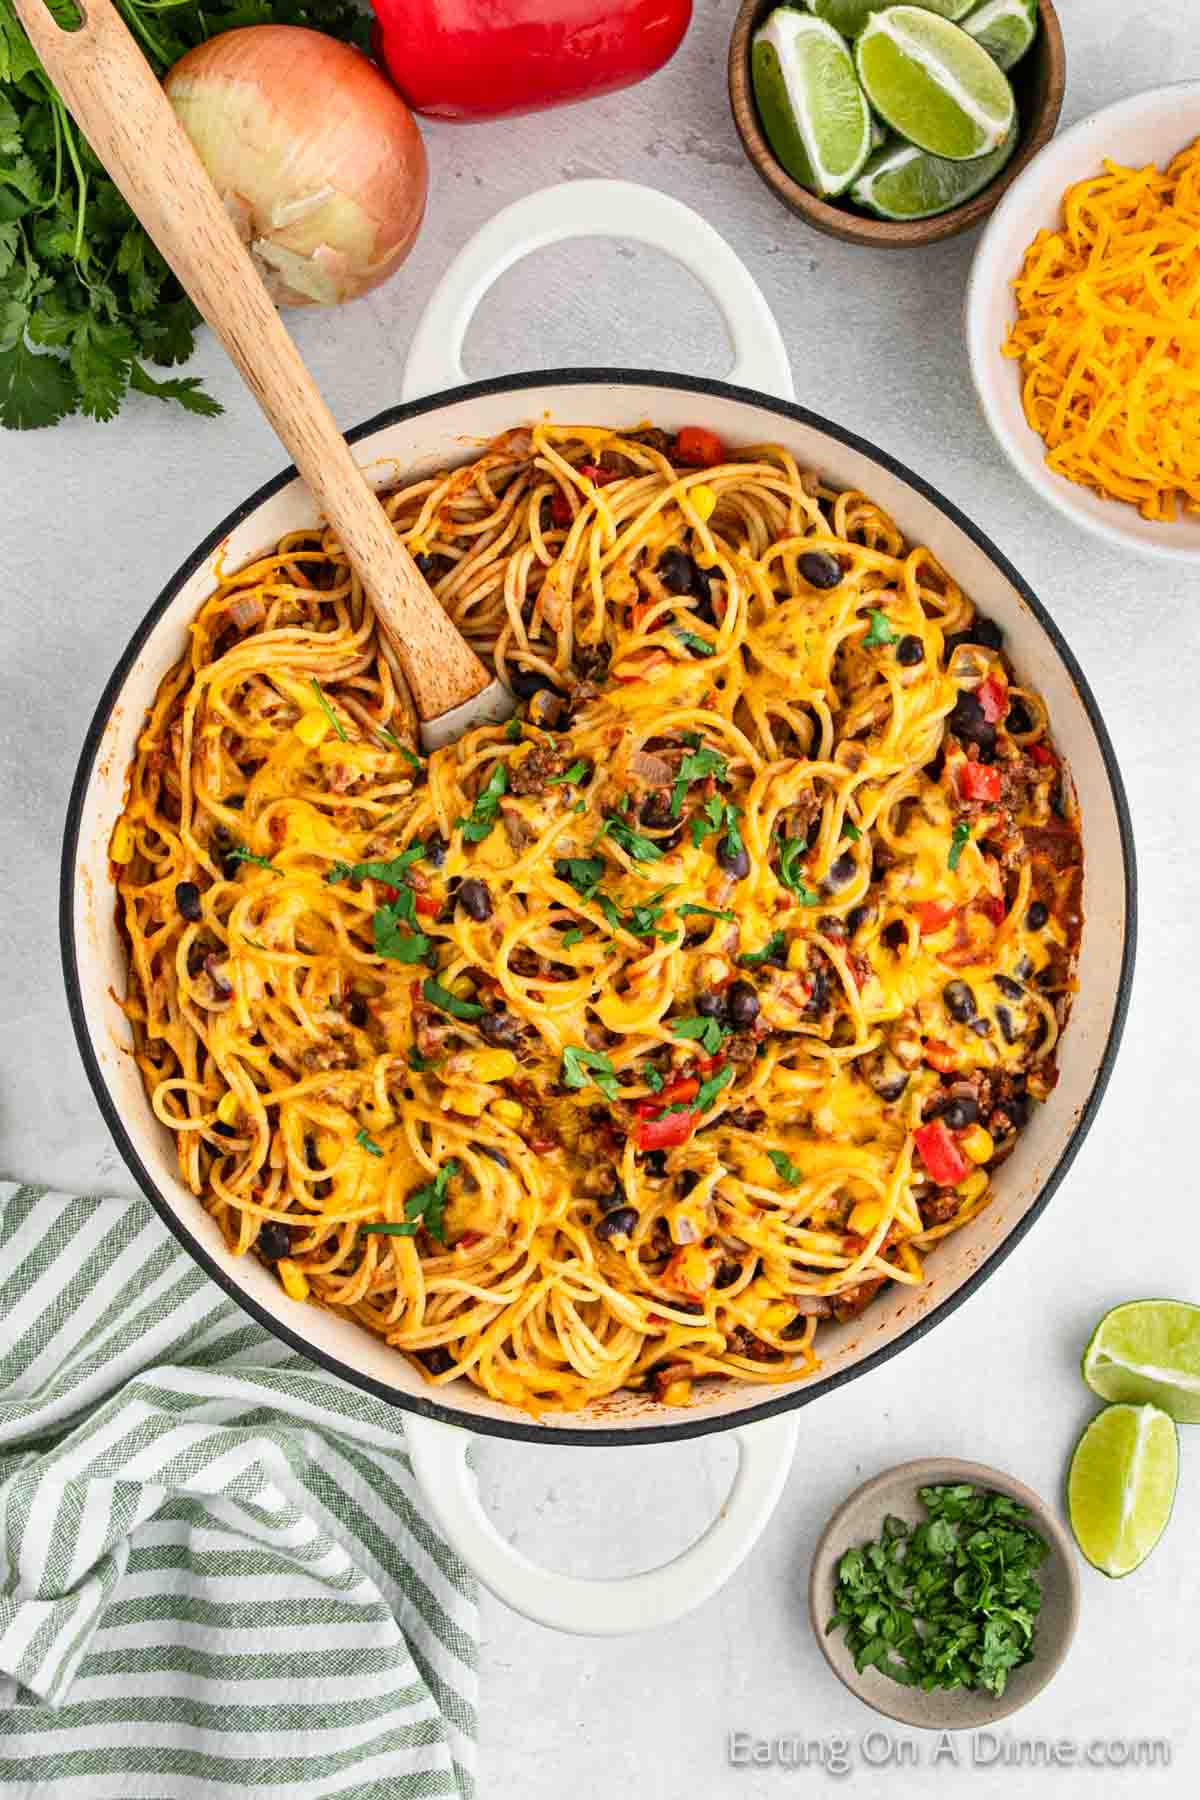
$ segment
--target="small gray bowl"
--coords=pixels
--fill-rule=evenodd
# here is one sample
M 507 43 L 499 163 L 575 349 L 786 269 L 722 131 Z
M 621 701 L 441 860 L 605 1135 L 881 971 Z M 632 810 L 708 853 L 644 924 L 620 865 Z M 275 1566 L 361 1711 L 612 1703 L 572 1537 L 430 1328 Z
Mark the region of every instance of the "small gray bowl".
M 1044 1688 L 1064 1661 L 1077 1627 L 1079 1604 L 1079 1583 L 1075 1553 L 1069 1535 L 1044 1501 L 1024 1484 L 986 1465 L 946 1458 L 913 1460 L 874 1477 L 851 1494 L 832 1516 L 817 1545 L 810 1570 L 809 1607 L 813 1631 L 831 1669 L 851 1692 L 882 1715 L 912 1726 L 942 1730 L 977 1729 L 991 1725 L 1017 1711 Z M 872 1667 L 858 1674 L 841 1629 L 827 1635 L 826 1625 L 833 1612 L 837 1565 L 846 1550 L 878 1538 L 886 1515 L 893 1514 L 914 1523 L 926 1516 L 917 1495 L 921 1486 L 967 1483 L 1009 1495 L 1030 1510 L 1030 1523 L 1048 1543 L 1050 1552 L 1039 1571 L 1042 1599 L 1033 1660 L 1012 1673 L 1001 1698 L 982 1690 L 925 1690 L 902 1685 Z

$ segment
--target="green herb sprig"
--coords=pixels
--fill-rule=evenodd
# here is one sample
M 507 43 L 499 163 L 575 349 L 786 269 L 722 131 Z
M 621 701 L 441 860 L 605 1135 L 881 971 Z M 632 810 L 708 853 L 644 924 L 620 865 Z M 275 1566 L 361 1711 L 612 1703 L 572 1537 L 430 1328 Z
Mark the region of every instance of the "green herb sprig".
M 619 1085 L 611 1060 L 606 1054 L 578 1046 L 568 1046 L 563 1050 L 561 1077 L 565 1086 L 572 1089 L 582 1089 L 592 1082 L 611 1103 L 619 1099 Z
M 455 821 L 465 842 L 479 843 L 488 837 L 497 820 L 500 800 L 508 789 L 508 769 L 505 763 L 497 762 L 487 782 L 476 798 L 469 816 Z
M 371 1234 L 413 1237 L 422 1224 L 433 1239 L 442 1244 L 446 1243 L 444 1218 L 447 1186 L 460 1172 L 460 1166 L 456 1160 L 450 1160 L 441 1167 L 433 1181 L 409 1194 L 405 1202 L 405 1222 L 365 1224 L 359 1227 L 359 1236 Z

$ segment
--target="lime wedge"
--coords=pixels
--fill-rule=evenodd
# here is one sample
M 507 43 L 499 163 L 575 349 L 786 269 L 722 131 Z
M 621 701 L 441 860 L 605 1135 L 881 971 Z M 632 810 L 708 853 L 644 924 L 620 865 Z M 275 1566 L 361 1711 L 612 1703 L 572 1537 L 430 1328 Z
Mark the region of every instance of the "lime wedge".
M 1124 1577 L 1138 1567 L 1153 1550 L 1168 1522 L 1176 1490 L 1178 1470 L 1178 1435 L 1174 1421 L 1154 1406 L 1111 1405 L 1093 1419 L 1076 1445 L 1068 1477 L 1068 1504 L 1072 1527 L 1083 1555 L 1098 1569 L 1114 1578 Z
M 850 197 L 861 207 L 892 221 L 917 220 L 940 214 L 966 201 L 987 186 L 1009 161 L 1019 136 L 1015 128 L 998 150 L 969 161 L 955 161 L 933 155 L 896 139 L 872 155 L 851 188 Z
M 892 0 L 806 0 L 810 10 L 848 38 L 857 37 L 864 28 L 870 15 L 883 10 Z M 913 0 L 922 8 L 953 20 L 962 18 L 979 0 Z
M 1140 1300 L 1117 1306 L 1105 1314 L 1088 1344 L 1082 1362 L 1082 1374 L 1089 1387 L 1103 1399 L 1137 1404 L 1153 1403 L 1179 1422 L 1200 1424 L 1200 1306 L 1171 1300 Z
M 842 193 L 859 173 L 870 151 L 871 117 L 846 42 L 833 27 L 809 13 L 779 6 L 756 35 L 752 51 L 752 76 L 759 115 L 774 153 L 791 176 L 815 194 L 828 197 Z
M 872 17 L 856 45 L 857 70 L 871 105 L 891 127 L 920 148 L 954 161 L 986 156 L 1004 142 L 1015 120 L 1015 103 L 1010 83 L 984 49 L 956 24 L 914 5 L 896 5 Z
M 1038 22 L 1037 0 L 985 0 L 962 18 L 962 29 L 975 38 L 1004 72 L 1011 69 L 1031 46 L 1036 35 Z

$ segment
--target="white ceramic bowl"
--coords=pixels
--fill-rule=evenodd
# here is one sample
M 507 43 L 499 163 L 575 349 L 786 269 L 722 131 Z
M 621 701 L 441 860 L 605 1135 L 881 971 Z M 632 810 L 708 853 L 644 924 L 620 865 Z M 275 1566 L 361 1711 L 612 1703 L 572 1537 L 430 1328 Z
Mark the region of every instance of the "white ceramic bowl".
M 989 221 L 974 258 L 965 301 L 965 338 L 972 374 L 984 414 L 1008 460 L 1039 494 L 1075 524 L 1121 547 L 1177 561 L 1200 564 L 1200 516 L 1192 515 L 1172 523 L 1147 520 L 1131 505 L 1105 499 L 1051 471 L 1045 465 L 1043 440 L 1027 424 L 1022 407 L 1020 365 L 1001 354 L 1001 345 L 1016 314 L 1011 284 L 1020 269 L 1026 248 L 1038 231 L 1061 220 L 1061 196 L 1070 185 L 1099 170 L 1105 158 L 1130 166 L 1164 165 L 1200 133 L 1200 81 L 1189 81 L 1142 92 L 1088 116 L 1047 145 L 1011 187 Z

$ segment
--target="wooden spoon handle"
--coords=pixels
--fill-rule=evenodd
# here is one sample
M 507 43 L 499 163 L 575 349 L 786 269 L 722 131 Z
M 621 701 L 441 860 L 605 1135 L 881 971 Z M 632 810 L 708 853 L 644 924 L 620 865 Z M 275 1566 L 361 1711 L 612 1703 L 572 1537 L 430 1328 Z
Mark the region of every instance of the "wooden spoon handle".
M 17 11 L 49 75 L 97 156 L 235 363 L 341 542 L 397 648 L 421 718 L 433 720 L 484 690 L 491 678 L 446 615 L 391 527 L 298 353 L 164 91 L 109 0 L 80 0 L 84 24 L 76 31 L 61 30 L 41 0 L 13 0 Z

